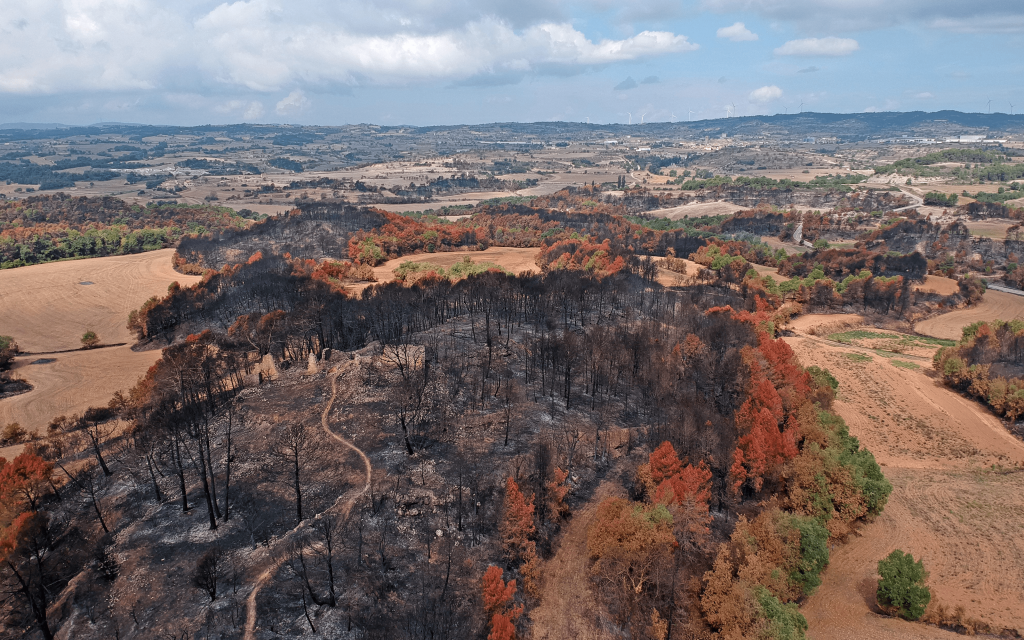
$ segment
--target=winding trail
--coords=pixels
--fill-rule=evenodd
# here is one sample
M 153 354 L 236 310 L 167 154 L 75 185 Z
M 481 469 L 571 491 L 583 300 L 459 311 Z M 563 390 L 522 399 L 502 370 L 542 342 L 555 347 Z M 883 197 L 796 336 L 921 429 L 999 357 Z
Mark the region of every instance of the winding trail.
M 337 383 L 339 376 L 351 369 L 358 360 L 354 360 L 344 367 L 340 366 L 331 374 L 331 395 L 321 415 L 321 423 L 325 433 L 357 454 L 363 462 L 365 477 L 365 482 L 361 488 L 351 490 L 342 495 L 327 509 L 313 518 L 318 519 L 326 512 L 338 509 L 339 516 L 346 517 L 357 500 L 370 489 L 372 467 L 368 456 L 352 442 L 332 431 L 328 424 L 328 418 L 338 394 Z M 271 556 L 271 564 L 258 575 L 246 602 L 246 620 L 243 640 L 255 640 L 257 609 L 256 601 L 260 591 L 276 572 L 284 560 L 284 555 L 280 554 L 276 557 Z M 308 520 L 300 523 L 281 537 L 274 546 L 278 547 L 292 539 L 306 527 Z

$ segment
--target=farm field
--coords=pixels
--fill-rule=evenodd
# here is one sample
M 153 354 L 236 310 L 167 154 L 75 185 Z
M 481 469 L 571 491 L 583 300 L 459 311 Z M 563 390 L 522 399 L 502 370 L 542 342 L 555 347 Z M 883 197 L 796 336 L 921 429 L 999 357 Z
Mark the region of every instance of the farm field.
M 936 628 L 881 616 L 874 603 L 876 562 L 897 547 L 924 560 L 934 597 L 949 608 L 962 605 L 969 615 L 998 627 L 1024 631 L 1024 596 L 1016 586 L 1024 582 L 1024 541 L 1018 535 L 1024 524 L 1024 445 L 1008 433 L 998 419 L 981 406 L 945 388 L 932 373 L 929 358 L 909 355 L 889 355 L 864 347 L 839 345 L 805 333 L 817 320 L 835 322 L 835 316 L 807 316 L 795 328 L 799 336 L 787 339 L 804 365 L 826 366 L 840 382 L 835 409 L 845 418 L 852 434 L 873 452 L 895 489 L 882 516 L 862 527 L 848 543 L 835 549 L 818 592 L 800 607 L 810 625 L 809 638 L 951 638 L 956 635 Z
M 85 331 L 94 330 L 105 344 L 132 343 L 134 339 L 125 326 L 128 314 L 151 296 L 164 294 L 171 283 L 192 284 L 201 278 L 176 273 L 171 266 L 172 248 L 148 253 L 51 263 L 0 271 L 0 334 L 15 336 L 24 354 L 15 360 L 14 372 L 34 386 L 32 391 L 0 401 L 0 424 L 17 422 L 30 431 L 43 430 L 54 416 L 82 411 L 90 406 L 105 405 L 115 391 L 129 389 L 161 355 L 159 351 L 135 353 L 127 345 L 84 351 L 69 351 L 81 347 L 80 338 Z M 49 362 L 30 364 L 41 359 Z
M 956 310 L 921 321 L 915 325 L 915 331 L 922 334 L 945 339 L 960 340 L 962 327 L 977 321 L 998 319 L 1009 320 L 1024 318 L 1024 296 L 991 290 L 984 294 L 980 303 L 972 307 Z
M 513 274 L 528 270 L 540 271 L 534 259 L 539 250 L 534 247 L 523 248 L 507 247 L 492 247 L 482 251 L 459 251 L 415 254 L 390 260 L 375 267 L 373 271 L 378 283 L 384 283 L 395 279 L 394 272 L 401 264 L 407 262 L 424 263 L 444 268 L 448 268 L 467 257 L 471 258 L 474 263 L 491 262 L 497 264 Z M 357 292 L 367 287 L 370 283 L 360 283 L 347 287 L 348 291 Z
M 132 337 L 125 326 L 128 314 L 152 296 L 166 294 L 168 286 L 175 281 L 184 286 L 200 281 L 200 277 L 180 274 L 172 269 L 171 258 L 175 249 L 164 249 L 146 253 L 50 263 L 0 271 L 0 334 L 15 336 L 23 352 L 41 353 L 81 348 L 80 338 L 85 331 L 94 330 L 105 345 L 132 341 Z
M 0 424 L 16 422 L 29 431 L 45 432 L 46 427 L 54 416 L 80 413 L 91 406 L 106 406 L 115 391 L 130 389 L 161 355 L 159 350 L 135 352 L 126 345 L 115 347 L 55 354 L 44 357 L 31 356 L 18 358 L 13 371 L 33 386 L 32 391 L 0 400 Z M 40 364 L 31 364 L 38 360 L 49 360 Z
M 1001 240 L 1005 238 L 1007 229 L 1018 223 L 1009 220 L 979 220 L 975 221 L 966 221 L 965 224 L 973 236 L 978 236 L 991 238 Z
M 647 212 L 651 215 L 656 218 L 664 217 L 672 220 L 676 220 L 684 218 L 721 215 L 731 215 L 739 211 L 743 210 L 743 207 L 724 201 L 716 201 L 718 202 L 696 203 L 692 203 L 664 209 Z

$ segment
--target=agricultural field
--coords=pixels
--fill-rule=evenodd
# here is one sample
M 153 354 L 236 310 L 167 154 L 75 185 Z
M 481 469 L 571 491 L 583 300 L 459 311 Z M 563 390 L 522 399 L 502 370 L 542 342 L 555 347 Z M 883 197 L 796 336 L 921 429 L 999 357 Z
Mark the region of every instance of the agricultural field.
M 159 351 L 135 353 L 129 348 L 135 337 L 126 328 L 127 315 L 152 296 L 163 296 L 173 281 L 185 285 L 197 282 L 200 278 L 176 273 L 171 264 L 172 248 L 140 254 L 58 262 L 0 271 L 0 332 L 15 337 L 23 354 L 15 360 L 13 372 L 34 386 L 32 391 L 0 401 L 0 424 L 17 422 L 30 431 L 42 430 L 56 415 L 80 412 L 90 406 L 105 405 L 115 391 L 129 389 L 159 356 Z M 101 347 L 82 351 L 81 336 L 91 329 L 101 338 Z
M 788 340 L 802 361 L 827 368 L 840 382 L 835 408 L 845 418 L 852 434 L 873 452 L 895 489 L 883 514 L 862 527 L 850 541 L 836 549 L 820 590 L 800 607 L 810 623 L 809 636 L 844 638 L 949 638 L 955 634 L 882 616 L 873 601 L 875 564 L 897 546 L 924 560 L 935 599 L 949 607 L 963 606 L 969 615 L 984 620 L 997 628 L 1024 629 L 1024 595 L 1012 586 L 1024 580 L 1024 543 L 1017 534 L 1024 525 L 1024 444 L 1010 435 L 998 419 L 976 402 L 963 398 L 937 381 L 928 358 L 895 357 L 868 347 L 878 338 L 857 338 L 850 334 L 878 333 L 874 330 L 846 331 L 851 343 L 848 348 L 802 331 Z M 829 321 L 827 316 L 805 319 L 805 326 Z M 899 358 L 914 363 L 914 367 L 893 366 Z M 920 345 L 920 338 L 909 336 L 903 338 Z
M 989 290 L 977 305 L 933 316 L 916 324 L 914 328 L 918 333 L 946 340 L 960 340 L 962 327 L 981 320 L 992 320 L 996 319 L 1009 320 L 1024 318 L 1024 296 L 999 291 Z

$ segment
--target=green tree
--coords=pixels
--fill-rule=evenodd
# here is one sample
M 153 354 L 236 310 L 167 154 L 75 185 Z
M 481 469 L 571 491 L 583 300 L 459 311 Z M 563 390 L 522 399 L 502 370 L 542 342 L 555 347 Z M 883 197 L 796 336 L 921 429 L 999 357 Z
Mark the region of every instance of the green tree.
M 927 575 L 921 560 L 915 561 L 911 554 L 898 549 L 877 564 L 880 578 L 876 595 L 879 605 L 886 609 L 893 610 L 901 616 L 909 620 L 916 620 L 920 618 L 931 598 L 930 590 L 924 585 Z
M 100 338 L 93 330 L 89 330 L 85 332 L 81 338 L 81 342 L 84 348 L 89 349 L 95 348 L 100 342 Z

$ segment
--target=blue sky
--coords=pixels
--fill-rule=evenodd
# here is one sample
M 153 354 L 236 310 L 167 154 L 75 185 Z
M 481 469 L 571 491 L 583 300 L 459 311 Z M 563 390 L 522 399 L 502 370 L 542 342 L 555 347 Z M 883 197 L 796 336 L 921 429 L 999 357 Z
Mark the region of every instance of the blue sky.
M 253 0 L 230 2 L 139 0 L 0 0 L 0 122 L 55 122 L 83 124 L 105 121 L 181 124 L 280 122 L 328 125 L 363 122 L 416 125 L 557 120 L 608 122 L 683 120 L 798 111 L 859 112 L 875 110 L 975 111 L 1024 109 L 1024 1 L 1015 0 L 651 0 L 646 2 L 507 0 L 423 0 L 365 1 Z

